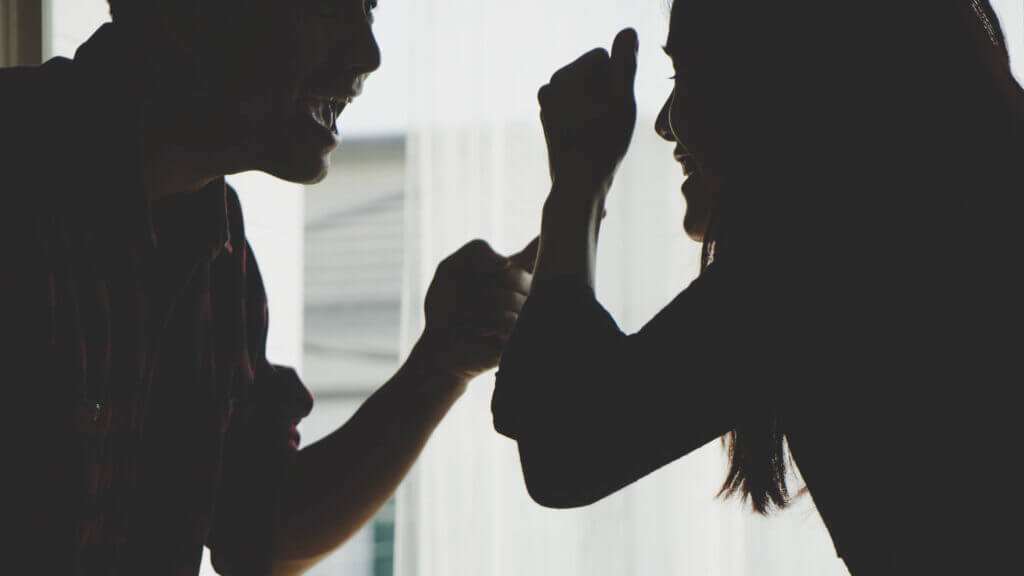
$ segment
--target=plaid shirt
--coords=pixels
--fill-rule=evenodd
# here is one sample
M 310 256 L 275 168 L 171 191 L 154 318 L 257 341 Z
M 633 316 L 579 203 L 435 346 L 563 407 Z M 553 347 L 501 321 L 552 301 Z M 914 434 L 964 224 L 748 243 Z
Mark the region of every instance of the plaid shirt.
M 139 178 L 137 114 L 139 99 L 121 30 L 108 24 L 78 50 L 74 60 L 54 59 L 41 67 L 0 70 L 0 180 L 3 198 L 0 306 L 8 419 L 5 516 L 15 535 L 5 539 L 5 561 L 30 574 L 197 574 L 204 544 L 211 546 L 215 566 L 224 574 L 266 573 L 275 518 L 276 491 L 289 458 L 297 451 L 296 423 L 311 410 L 313 399 L 292 370 L 270 364 L 265 357 L 267 310 L 262 281 L 245 234 L 237 196 L 222 180 L 185 199 L 155 227 Z

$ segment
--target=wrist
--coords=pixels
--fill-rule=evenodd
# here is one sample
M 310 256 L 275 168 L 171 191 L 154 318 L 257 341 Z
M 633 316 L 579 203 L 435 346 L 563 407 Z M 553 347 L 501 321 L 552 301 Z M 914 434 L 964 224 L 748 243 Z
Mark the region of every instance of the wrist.
M 585 196 L 577 194 L 560 194 L 553 190 L 544 205 L 541 232 L 541 248 L 534 272 L 533 287 L 538 287 L 556 278 L 569 276 L 578 278 L 593 286 L 597 242 L 604 205 L 604 196 Z
M 572 221 L 588 225 L 599 219 L 604 210 L 606 193 L 598 187 L 590 186 L 589 191 L 580 192 L 589 188 L 575 182 L 570 184 L 554 184 L 543 206 L 542 215 L 544 219 L 561 221 Z
M 603 202 L 609 191 L 612 183 L 612 176 L 604 173 L 598 174 L 588 172 L 584 170 L 574 170 L 570 171 L 563 171 L 553 175 L 550 197 L 562 197 L 573 198 L 585 203 Z
M 465 390 L 470 379 L 462 374 L 450 364 L 442 338 L 431 331 L 425 329 L 411 351 L 402 369 L 406 373 L 416 376 L 416 379 L 428 384 L 444 394 L 454 394 L 459 397 Z

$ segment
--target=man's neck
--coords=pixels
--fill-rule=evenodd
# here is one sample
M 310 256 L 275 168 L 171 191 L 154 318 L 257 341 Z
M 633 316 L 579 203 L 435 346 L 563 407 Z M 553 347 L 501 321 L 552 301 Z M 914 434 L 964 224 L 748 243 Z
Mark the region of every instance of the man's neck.
M 141 56 L 134 64 L 144 85 L 138 93 L 145 94 L 139 106 L 139 147 L 145 188 L 151 200 L 156 201 L 171 196 L 192 194 L 228 174 L 251 169 L 239 129 L 238 112 L 207 88 L 200 88 L 196 72 L 183 54 L 169 46 L 154 46 L 152 41 L 126 35 L 126 41 L 136 44 Z
M 237 124 L 230 119 L 231 111 L 218 105 L 215 100 L 200 92 L 158 93 L 142 104 L 139 136 L 145 187 L 151 199 L 156 200 L 175 195 L 193 193 L 226 175 L 254 168 L 244 142 L 238 135 Z

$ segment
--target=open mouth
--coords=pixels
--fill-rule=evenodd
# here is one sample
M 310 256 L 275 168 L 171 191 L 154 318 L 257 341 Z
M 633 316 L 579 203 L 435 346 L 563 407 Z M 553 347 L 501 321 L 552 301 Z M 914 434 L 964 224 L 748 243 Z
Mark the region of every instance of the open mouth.
M 684 176 L 688 177 L 692 175 L 697 172 L 697 167 L 696 162 L 692 156 L 686 156 L 681 162 L 683 168 L 683 172 Z
M 697 172 L 697 165 L 693 156 L 686 154 L 681 155 L 677 154 L 675 157 L 677 161 L 681 164 L 684 176 L 688 177 Z
M 301 108 L 308 112 L 313 121 L 332 134 L 338 135 L 338 131 L 336 123 L 339 116 L 346 106 L 353 100 L 354 96 L 349 96 L 341 98 L 335 97 L 328 97 L 308 96 L 302 99 Z
M 674 158 L 681 164 L 684 176 L 688 177 L 697 172 L 697 164 L 695 158 L 679 145 L 674 152 Z

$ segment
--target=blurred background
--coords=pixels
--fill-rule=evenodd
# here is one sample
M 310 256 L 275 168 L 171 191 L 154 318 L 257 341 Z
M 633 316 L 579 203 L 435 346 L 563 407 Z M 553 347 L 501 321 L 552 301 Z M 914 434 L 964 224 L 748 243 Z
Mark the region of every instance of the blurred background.
M 393 373 L 422 328 L 421 299 L 438 261 L 473 237 L 483 237 L 502 253 L 516 251 L 539 231 L 540 207 L 548 188 L 545 150 L 534 95 L 553 71 L 596 45 L 608 47 L 616 31 L 627 25 L 639 30 L 638 124 L 631 151 L 615 183 L 602 232 L 597 285 L 598 296 L 625 331 L 637 329 L 696 276 L 698 247 L 683 236 L 679 169 L 650 126 L 670 89 L 671 66 L 659 49 L 667 33 L 669 0 L 520 0 L 516 2 L 474 2 L 466 0 L 380 0 L 375 24 L 383 65 L 338 123 L 344 142 L 334 154 L 329 178 L 308 188 L 250 172 L 229 179 L 241 195 L 249 235 L 267 286 L 271 314 L 269 356 L 275 362 L 295 366 L 315 395 L 316 407 L 302 426 L 304 446 L 338 427 Z M 799 498 L 788 511 L 768 519 L 756 517 L 734 502 L 713 499 L 725 471 L 724 453 L 717 441 L 585 510 L 553 511 L 535 506 L 525 493 L 514 444 L 492 432 L 489 405 L 492 377 L 474 382 L 435 435 L 398 494 L 364 530 L 309 574 L 365 576 L 455 576 L 680 574 L 781 576 L 846 574 L 808 497 Z M 29 63 L 70 55 L 108 16 L 106 0 L 0 0 L 0 64 Z M 1008 36 L 1017 78 L 1024 78 L 1024 4 L 1019 0 L 992 0 Z M 69 135 L 73 144 L 88 145 L 88 134 Z

